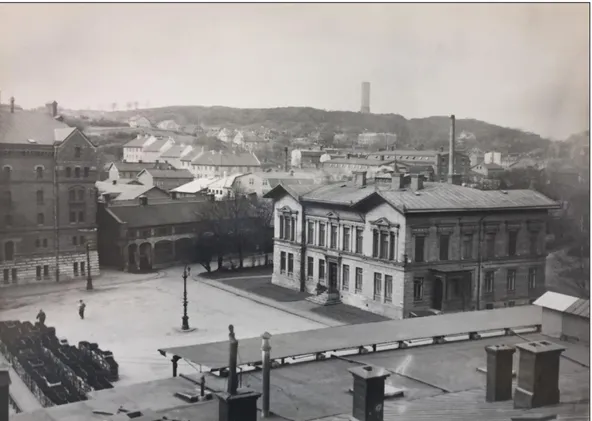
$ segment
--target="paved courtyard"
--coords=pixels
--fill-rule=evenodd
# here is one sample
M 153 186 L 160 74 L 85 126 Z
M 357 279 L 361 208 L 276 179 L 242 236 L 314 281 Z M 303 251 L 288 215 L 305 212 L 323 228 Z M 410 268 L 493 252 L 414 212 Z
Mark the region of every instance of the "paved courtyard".
M 79 287 L 48 291 L 41 295 L 8 297 L 6 293 L 0 300 L 0 320 L 33 320 L 41 307 L 47 315 L 47 324 L 56 328 L 57 336 L 75 344 L 82 340 L 97 342 L 102 349 L 111 350 L 120 366 L 121 379 L 115 386 L 171 377 L 171 364 L 156 351 L 160 348 L 227 340 L 229 323 L 234 325 L 238 339 L 257 336 L 266 331 L 274 334 L 326 327 L 319 323 L 263 305 L 188 278 L 189 314 L 191 327 L 197 327 L 196 331 L 189 333 L 178 332 L 181 325 L 183 282 L 181 276 L 182 268 L 170 268 L 161 277 L 154 279 L 154 275 L 144 275 L 149 280 L 120 283 L 107 282 L 102 285 L 100 278 L 95 281 L 96 290 L 87 293 L 82 282 Z M 77 303 L 82 298 L 87 304 L 87 314 L 85 320 L 80 320 L 77 313 Z M 194 374 L 197 369 L 180 362 L 180 373 Z

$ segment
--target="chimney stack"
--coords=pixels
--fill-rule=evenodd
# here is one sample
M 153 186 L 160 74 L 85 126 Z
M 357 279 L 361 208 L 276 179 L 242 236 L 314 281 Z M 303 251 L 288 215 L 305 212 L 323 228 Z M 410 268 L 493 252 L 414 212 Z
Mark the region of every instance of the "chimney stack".
M 451 114 L 450 121 L 450 128 L 449 151 L 449 157 L 448 162 L 449 166 L 448 173 L 449 182 L 452 183 L 452 177 L 454 174 L 454 168 L 455 146 L 455 116 Z
M 355 171 L 353 172 L 354 184 L 358 187 L 365 187 L 367 184 L 367 171 Z
M 360 112 L 363 114 L 369 114 L 370 112 L 370 82 L 362 82 L 362 93 L 361 108 Z
M 15 101 L 14 97 L 11 97 L 10 100 L 10 112 L 13 113 L 14 113 L 14 105 Z
M 392 188 L 396 190 L 397 190 L 403 187 L 403 174 L 397 172 L 393 172 L 391 176 L 392 178 Z
M 237 368 L 238 346 L 238 342 L 236 339 L 233 326 L 229 324 L 229 372 L 227 392 L 221 392 L 217 394 L 219 401 L 219 421 L 257 421 L 257 400 L 262 394 L 246 389 L 238 390 Z
M 287 172 L 288 170 L 288 158 L 289 160 L 288 153 L 288 147 L 286 147 L 284 148 L 285 156 L 284 171 Z
M 369 366 L 356 367 L 349 370 L 352 374 L 354 378 L 353 393 L 353 402 L 352 415 L 355 420 L 360 421 L 383 421 L 384 393 L 385 379 L 390 376 L 390 372 L 383 368 L 367 365 Z
M 560 399 L 559 382 L 559 371 L 561 354 L 566 348 L 545 340 L 518 344 L 516 346 L 519 350 L 519 364 L 517 384 L 514 395 L 514 408 L 533 408 L 558 404 Z
M 418 191 L 423 189 L 423 175 L 417 174 L 410 174 L 411 182 L 410 187 L 412 191 Z
M 0 367 L 0 421 L 8 421 L 9 419 L 10 406 L 9 387 L 11 383 L 9 372 L 9 369 L 6 367 Z
M 272 335 L 267 332 L 261 335 L 262 341 L 262 412 L 262 418 L 268 418 L 270 414 L 270 375 L 271 365 L 270 356 L 271 346 L 269 341 Z
M 52 117 L 57 117 L 58 113 L 58 103 L 55 101 L 54 100 L 51 104 Z
M 494 345 L 485 347 L 487 355 L 486 390 L 486 402 L 492 402 L 512 400 L 513 357 L 515 351 L 514 347 L 506 345 Z

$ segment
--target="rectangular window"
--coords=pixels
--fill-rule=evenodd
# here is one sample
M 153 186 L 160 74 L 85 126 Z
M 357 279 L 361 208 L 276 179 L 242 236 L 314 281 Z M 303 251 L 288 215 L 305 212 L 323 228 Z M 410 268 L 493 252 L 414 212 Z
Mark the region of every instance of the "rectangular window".
M 362 254 L 363 252 L 363 230 L 359 228 L 356 228 L 356 248 L 355 252 L 359 254 Z
M 507 282 L 506 286 L 508 291 L 515 291 L 516 269 L 508 269 L 507 272 Z
M 36 266 L 36 279 L 39 280 L 41 279 L 42 273 L 42 266 Z
M 73 245 L 77 245 L 78 243 L 78 238 L 77 236 L 73 236 L 72 239 L 72 243 Z
M 286 267 L 286 252 L 281 252 L 280 257 L 280 273 L 285 273 Z
M 325 224 L 323 223 L 319 223 L 319 246 L 324 247 L 325 247 L 325 237 L 326 239 Z
M 3 272 L 3 280 L 5 284 L 8 284 L 9 282 L 9 269 L 4 269 Z
M 307 243 L 310 244 L 314 244 L 314 221 L 308 221 L 307 226 L 308 227 L 307 234 Z
M 17 270 L 16 268 L 12 268 L 11 273 L 12 282 L 15 283 L 17 283 L 18 278 L 17 274 Z
M 486 271 L 484 275 L 484 293 L 492 293 L 493 291 L 494 286 L 495 272 L 493 271 Z
M 538 240 L 539 234 L 540 233 L 536 232 L 530 234 L 530 253 L 532 256 L 536 256 L 539 254 L 538 247 Z
M 362 292 L 363 280 L 363 273 L 362 268 L 356 268 L 355 283 L 355 291 L 356 293 L 360 293 Z
M 537 284 L 537 268 L 535 267 L 531 267 L 530 269 L 529 267 L 528 278 L 528 288 L 531 289 L 535 289 Z
M 295 241 L 296 222 L 296 218 L 290 218 L 291 223 L 290 226 L 290 241 Z
M 293 273 L 294 265 L 294 256 L 292 253 L 288 253 L 288 274 L 290 277 Z
M 75 156 L 76 158 L 80 158 L 81 156 L 81 148 L 79 147 L 75 147 Z
M 382 274 L 378 273 L 374 273 L 374 285 L 373 296 L 374 300 L 380 300 L 380 298 L 382 294 Z
M 375 230 L 373 230 L 373 239 L 372 256 L 376 258 L 380 257 L 379 256 L 379 231 Z
M 279 237 L 280 239 L 284 239 L 284 227 L 285 229 L 284 222 L 284 216 L 280 215 L 279 218 Z
M 380 258 L 383 259 L 387 259 L 388 257 L 389 241 L 389 236 L 387 232 L 380 232 Z
M 415 262 L 424 262 L 425 256 L 424 258 L 425 241 L 425 237 L 421 236 L 416 236 L 415 239 Z
M 422 301 L 423 299 L 423 286 L 424 279 L 420 277 L 418 277 L 413 279 L 413 300 L 416 301 Z
M 350 227 L 343 227 L 343 244 L 342 249 L 345 251 L 350 251 Z
M 74 262 L 73 265 L 73 271 L 75 276 L 79 275 L 78 274 L 78 262 Z
M 43 268 L 43 275 L 45 278 L 49 277 L 49 265 L 44 265 Z
M 491 259 L 496 257 L 495 256 L 495 234 L 491 233 L 486 235 L 485 241 L 486 245 L 486 257 Z
M 76 221 L 76 213 L 74 212 L 70 212 L 69 215 L 69 222 L 71 223 L 75 223 Z
M 349 265 L 343 265 L 342 272 L 342 290 L 347 291 L 349 290 Z
M 385 275 L 385 286 L 384 301 L 387 302 L 392 302 L 392 297 L 393 279 L 391 275 Z
M 449 258 L 449 253 L 450 235 L 440 235 L 439 240 L 439 260 L 444 261 L 448 260 Z
M 82 275 L 85 275 L 85 262 L 80 262 L 80 270 Z
M 307 260 L 307 275 L 309 279 L 312 279 L 314 276 L 314 258 L 312 257 L 308 257 Z
M 84 167 L 84 178 L 88 178 L 89 176 L 89 171 L 90 171 L 89 167 Z
M 324 280 L 325 278 L 325 260 L 321 259 L 319 259 L 319 280 Z
M 336 249 L 337 247 L 337 226 L 332 224 L 331 223 L 330 230 L 330 246 L 331 248 Z
M 396 237 L 393 232 L 390 232 L 389 235 L 390 244 L 389 255 L 389 260 L 395 260 Z
M 36 200 L 38 205 L 40 205 L 44 204 L 44 194 L 43 190 L 38 190 L 36 193 Z
M 465 235 L 463 238 L 463 259 L 472 259 L 473 238 L 473 235 Z
M 509 232 L 508 241 L 508 255 L 511 256 L 516 256 L 517 248 L 517 240 L 518 232 L 516 231 L 511 231 Z
M 69 200 L 70 202 L 74 202 L 76 199 L 76 191 L 74 190 L 69 190 Z
M 85 216 L 84 217 L 84 212 L 82 211 L 81 210 L 78 214 L 78 222 L 84 222 Z
M 42 213 L 38 213 L 37 216 L 37 224 L 39 225 L 43 225 L 44 223 L 44 214 Z

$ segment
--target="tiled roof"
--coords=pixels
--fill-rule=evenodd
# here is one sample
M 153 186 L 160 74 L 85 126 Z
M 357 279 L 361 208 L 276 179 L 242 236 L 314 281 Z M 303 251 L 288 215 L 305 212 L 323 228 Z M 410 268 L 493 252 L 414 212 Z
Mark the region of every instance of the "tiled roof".
M 205 201 L 170 200 L 165 202 L 151 203 L 148 197 L 148 203 L 145 207 L 139 204 L 131 204 L 111 206 L 106 209 L 123 222 L 127 223 L 127 227 L 141 227 L 165 225 L 189 223 L 198 221 L 201 209 L 209 203 Z
M 352 206 L 374 194 L 378 195 L 393 206 L 403 212 L 416 212 L 440 210 L 461 211 L 465 210 L 514 209 L 534 208 L 551 209 L 557 206 L 556 202 L 533 190 L 511 190 L 507 191 L 495 190 L 486 191 L 445 183 L 435 183 L 425 182 L 423 189 L 417 192 L 405 189 L 392 189 L 392 185 L 377 185 L 370 179 L 365 187 L 359 187 L 350 182 L 340 182 L 315 187 L 310 191 L 302 195 L 302 200 L 308 201 L 341 204 L 348 206 Z
M 192 179 L 194 178 L 190 171 L 183 169 L 167 169 L 169 170 L 162 169 L 158 169 L 150 168 L 145 170 L 154 178 L 162 178 L 177 179 L 181 178 Z
M 171 140 L 167 137 L 163 138 L 158 138 L 152 143 L 144 148 L 145 153 L 146 152 L 158 152 L 166 143 L 170 141 Z
M 57 141 L 61 141 L 65 139 L 64 133 L 68 135 L 74 130 L 66 124 L 57 120 L 46 112 L 22 111 L 17 110 L 13 113 L 8 112 L 4 109 L 0 109 L 0 143 L 52 145 Z
M 231 153 L 225 152 L 221 153 L 214 151 L 209 151 L 191 161 L 195 165 L 203 165 L 227 167 L 246 166 L 260 166 L 260 162 L 254 154 L 250 153 Z
M 187 147 L 187 145 L 178 145 L 176 144 L 171 147 L 160 155 L 161 158 L 180 158 L 182 153 Z

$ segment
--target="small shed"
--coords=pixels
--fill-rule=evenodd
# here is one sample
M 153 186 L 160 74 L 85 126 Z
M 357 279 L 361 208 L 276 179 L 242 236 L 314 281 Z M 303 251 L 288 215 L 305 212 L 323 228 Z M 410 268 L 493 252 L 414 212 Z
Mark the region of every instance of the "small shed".
M 590 307 L 589 300 L 553 292 L 547 292 L 538 299 L 533 304 L 542 307 L 542 333 L 551 337 L 575 341 L 579 341 L 589 344 L 590 330 Z

